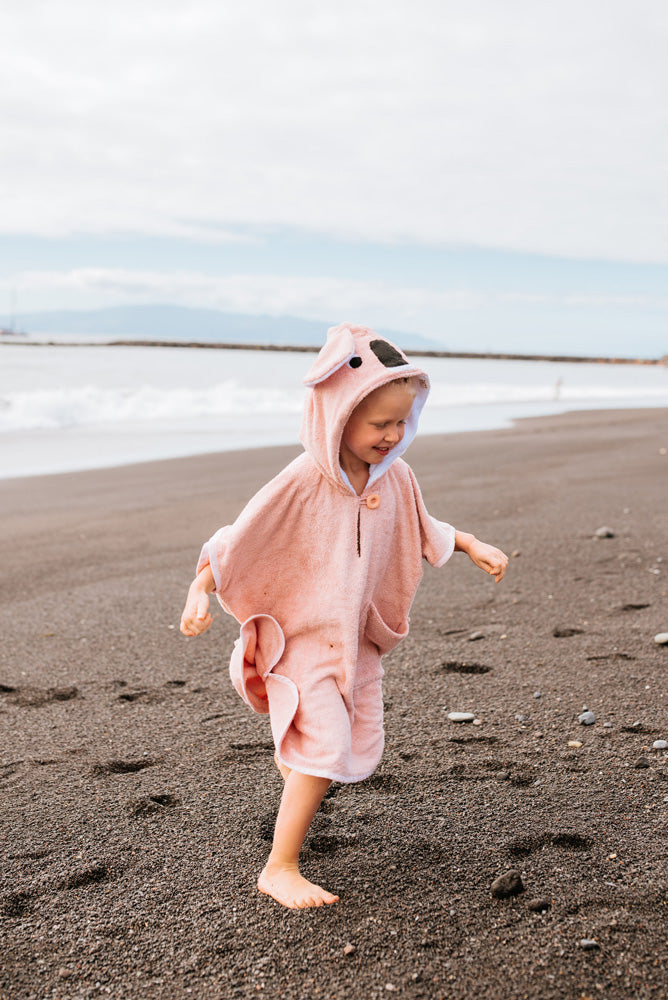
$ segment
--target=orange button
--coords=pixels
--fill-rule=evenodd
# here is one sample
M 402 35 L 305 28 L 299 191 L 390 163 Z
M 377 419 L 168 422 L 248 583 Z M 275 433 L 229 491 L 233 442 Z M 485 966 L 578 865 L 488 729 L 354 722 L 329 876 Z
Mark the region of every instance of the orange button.
M 366 504 L 369 509 L 377 509 L 380 505 L 380 499 L 379 495 L 375 494 L 370 494 L 366 499 Z

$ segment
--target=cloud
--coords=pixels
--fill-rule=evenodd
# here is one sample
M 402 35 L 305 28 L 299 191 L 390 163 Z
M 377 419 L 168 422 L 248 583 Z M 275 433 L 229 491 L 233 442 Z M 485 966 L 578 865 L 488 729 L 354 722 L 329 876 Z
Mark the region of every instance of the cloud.
M 437 292 L 418 287 L 400 286 L 388 282 L 293 275 L 247 274 L 215 276 L 193 272 L 165 272 L 96 268 L 81 268 L 68 271 L 29 271 L 16 276 L 12 283 L 22 296 L 36 302 L 45 297 L 49 302 L 70 302 L 74 292 L 79 308 L 130 303 L 167 303 L 261 316 L 291 316 L 317 320 L 330 316 L 366 317 L 364 321 L 387 327 L 402 325 L 415 329 L 421 318 L 433 312 L 472 310 L 482 299 L 478 293 L 469 290 Z M 6 278 L 0 285 L 9 290 L 10 284 Z
M 637 323 L 644 314 L 668 314 L 668 296 L 655 294 L 577 293 L 570 291 L 556 293 L 492 290 L 457 287 L 442 290 L 387 281 L 269 274 L 235 274 L 215 275 L 184 271 L 127 270 L 120 268 L 79 268 L 66 271 L 26 271 L 12 285 L 23 299 L 48 302 L 50 308 L 69 305 L 74 298 L 78 308 L 95 308 L 108 305 L 165 303 L 259 316 L 290 316 L 318 321 L 350 319 L 382 328 L 420 333 L 440 339 L 453 335 L 487 339 L 485 343 L 492 344 L 496 331 L 503 329 L 506 336 L 517 336 L 522 328 L 530 338 L 537 325 L 542 330 L 552 327 L 560 337 L 581 337 L 579 324 L 573 330 L 565 318 L 577 315 L 586 330 L 592 319 L 599 324 L 602 316 L 634 316 Z M 10 281 L 0 279 L 0 289 L 10 292 Z M 616 325 L 609 317 L 606 325 L 610 331 Z
M 546 5 L 520 0 L 473 0 L 465 6 L 444 0 L 340 0 L 335 9 L 303 0 L 248 0 L 243 6 L 196 0 L 187 6 L 170 0 L 94 5 L 78 0 L 26 1 L 0 16 L 4 55 L 0 69 L 0 187 L 10 193 L 0 213 L 2 232 L 43 234 L 132 232 L 213 239 L 217 228 L 287 226 L 360 240 L 490 246 L 577 256 L 668 261 L 666 159 L 668 64 L 664 58 L 668 13 L 661 0 L 597 0 Z

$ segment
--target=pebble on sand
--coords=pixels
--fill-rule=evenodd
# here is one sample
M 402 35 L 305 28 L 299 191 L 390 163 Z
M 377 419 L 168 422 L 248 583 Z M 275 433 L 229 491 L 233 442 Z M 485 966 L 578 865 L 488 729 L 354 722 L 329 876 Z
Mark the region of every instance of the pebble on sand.
M 343 951 L 346 956 L 353 954 L 356 950 L 355 946 L 351 943 L 347 943 L 344 947 Z
M 519 870 L 511 869 L 506 872 L 495 879 L 491 886 L 491 894 L 493 898 L 500 899 L 513 897 L 525 891 Z
M 578 720 L 581 725 L 589 726 L 595 724 L 595 716 L 593 712 L 588 710 L 589 711 L 585 711 L 578 716 Z
M 581 748 L 583 744 L 579 741 L 575 740 L 570 740 L 567 744 L 569 747 L 577 749 Z
M 634 766 L 637 769 L 647 769 L 651 767 L 650 761 L 646 757 L 641 756 L 635 761 Z
M 462 712 L 454 711 L 449 713 L 447 717 L 449 721 L 460 723 L 473 722 L 475 719 L 475 714 L 468 712 Z
M 664 645 L 668 645 L 668 632 L 663 632 L 656 634 L 653 641 L 657 644 Z
M 551 906 L 551 901 L 544 898 L 535 898 L 527 901 L 527 909 L 533 912 L 539 913 L 547 911 Z
M 652 745 L 654 749 L 663 750 L 668 748 L 668 741 L 661 739 L 654 741 Z
M 599 539 L 604 538 L 614 538 L 615 534 L 613 530 L 607 526 L 600 526 L 595 532 L 594 537 Z
M 590 951 L 597 950 L 601 947 L 595 939 L 581 939 L 579 943 L 580 948 L 585 951 Z

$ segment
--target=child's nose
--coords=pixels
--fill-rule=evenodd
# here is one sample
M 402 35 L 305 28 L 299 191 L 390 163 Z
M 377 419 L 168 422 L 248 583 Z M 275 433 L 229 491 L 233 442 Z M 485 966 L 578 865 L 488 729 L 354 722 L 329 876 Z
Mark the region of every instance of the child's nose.
M 398 430 L 395 426 L 395 428 L 389 428 L 387 431 L 385 436 L 386 440 L 396 443 L 400 440 L 400 435 Z

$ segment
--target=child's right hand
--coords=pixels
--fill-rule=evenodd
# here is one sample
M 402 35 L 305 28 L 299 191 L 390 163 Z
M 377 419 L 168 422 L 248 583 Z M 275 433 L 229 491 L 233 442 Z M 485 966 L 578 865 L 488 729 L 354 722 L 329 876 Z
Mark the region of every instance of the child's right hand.
M 201 634 L 209 628 L 213 620 L 209 610 L 209 592 L 197 585 L 199 581 L 195 580 L 189 590 L 185 606 L 181 617 L 180 630 L 185 636 L 196 636 Z

